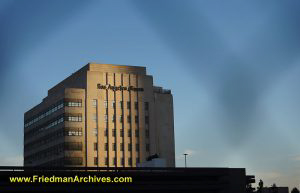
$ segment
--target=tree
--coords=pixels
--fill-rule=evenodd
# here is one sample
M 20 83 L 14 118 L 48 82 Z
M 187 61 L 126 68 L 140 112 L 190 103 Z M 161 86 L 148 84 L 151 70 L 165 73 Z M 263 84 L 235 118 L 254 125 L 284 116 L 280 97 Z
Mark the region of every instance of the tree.
M 261 178 L 258 184 L 257 192 L 260 193 L 262 192 L 263 184 L 263 180 L 262 182 Z
M 291 192 L 292 193 L 300 193 L 300 191 L 295 187 L 294 187 Z
M 272 193 L 278 193 L 278 189 L 275 183 L 271 186 Z

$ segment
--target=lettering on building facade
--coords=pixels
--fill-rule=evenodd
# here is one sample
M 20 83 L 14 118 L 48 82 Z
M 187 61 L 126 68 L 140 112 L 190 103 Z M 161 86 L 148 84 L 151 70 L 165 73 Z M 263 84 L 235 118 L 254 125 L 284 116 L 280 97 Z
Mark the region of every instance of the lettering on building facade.
M 125 87 L 123 86 L 113 86 L 109 84 L 107 85 L 97 84 L 97 88 L 99 89 L 103 89 L 110 90 L 108 89 L 115 91 L 125 91 L 123 90 L 127 91 L 125 90 L 130 91 L 144 91 L 144 88 L 136 88 L 132 86 Z

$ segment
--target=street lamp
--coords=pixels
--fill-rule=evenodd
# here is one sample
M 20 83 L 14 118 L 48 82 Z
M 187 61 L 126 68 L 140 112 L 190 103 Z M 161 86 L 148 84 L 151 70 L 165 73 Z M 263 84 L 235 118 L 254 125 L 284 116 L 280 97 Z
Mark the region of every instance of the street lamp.
M 189 154 L 185 153 L 183 154 L 185 157 L 185 167 L 187 167 L 186 156 Z

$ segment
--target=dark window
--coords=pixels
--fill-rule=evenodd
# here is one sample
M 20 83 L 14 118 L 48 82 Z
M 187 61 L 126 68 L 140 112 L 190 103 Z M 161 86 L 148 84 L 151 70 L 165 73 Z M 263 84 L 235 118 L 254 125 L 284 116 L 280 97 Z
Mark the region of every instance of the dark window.
M 128 165 L 130 165 L 131 167 L 132 163 L 132 158 L 130 158 L 132 157 L 128 158 Z
M 106 136 L 108 136 L 108 129 L 105 129 L 104 134 Z
M 82 142 L 65 142 L 64 145 L 65 150 L 76 151 L 81 151 L 82 149 Z
M 138 123 L 139 121 L 139 117 L 137 116 L 135 116 L 135 123 Z
M 114 157 L 113 160 L 113 165 L 116 165 L 116 157 Z
M 135 136 L 138 137 L 139 137 L 139 130 L 135 130 Z
M 136 151 L 139 151 L 139 144 L 136 144 Z
M 123 123 L 123 115 L 120 115 L 120 123 Z
M 136 159 L 136 163 L 140 163 L 140 158 L 138 156 Z
M 130 143 L 128 145 L 128 151 L 132 151 L 132 147 Z
M 112 129 L 112 136 L 115 137 L 116 137 L 116 129 Z
M 149 129 L 147 129 L 146 132 L 146 137 L 149 138 Z
M 146 144 L 146 151 L 149 152 L 150 150 L 150 144 Z
M 129 114 L 127 117 L 127 122 L 130 123 L 131 123 L 131 116 Z
M 123 101 L 120 101 L 120 108 L 123 109 Z
M 131 129 L 129 129 L 128 132 L 128 137 L 131 137 Z
M 148 111 L 149 109 L 149 102 L 146 102 L 144 103 L 145 107 L 145 111 Z
M 122 156 L 121 161 L 121 165 L 124 165 L 124 158 Z
M 108 151 L 108 143 L 105 143 L 105 151 Z
M 145 116 L 145 124 L 149 124 L 149 116 Z
M 113 151 L 116 151 L 116 143 L 113 143 Z
M 97 151 L 98 149 L 98 143 L 94 143 L 94 150 Z
M 112 108 L 116 108 L 116 104 L 115 101 L 112 101 Z
M 108 165 L 108 158 L 106 156 L 105 161 L 105 165 Z
M 130 109 L 131 107 L 131 102 L 129 100 L 127 103 L 127 109 Z
M 138 107 L 138 102 L 133 103 L 135 104 L 135 108 L 137 111 Z
M 115 122 L 116 120 L 116 116 L 114 114 L 112 117 L 112 122 Z
M 120 136 L 123 137 L 124 135 L 124 130 L 122 129 L 120 129 Z
M 98 165 L 98 157 L 94 157 L 94 165 Z

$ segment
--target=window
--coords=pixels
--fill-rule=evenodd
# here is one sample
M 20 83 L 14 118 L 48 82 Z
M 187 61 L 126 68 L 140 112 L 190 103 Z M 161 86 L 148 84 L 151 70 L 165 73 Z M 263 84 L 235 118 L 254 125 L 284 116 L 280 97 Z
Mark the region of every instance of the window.
M 98 165 L 98 157 L 94 157 L 94 165 Z
M 108 165 L 108 157 L 106 157 L 105 160 L 105 165 Z
M 124 158 L 122 156 L 121 161 L 121 165 L 124 165 Z
M 115 137 L 116 137 L 116 129 L 112 129 L 112 136 Z
M 115 122 L 116 118 L 116 116 L 114 114 L 112 117 L 112 122 Z
M 98 129 L 96 128 L 94 128 L 93 132 L 96 137 L 98 134 Z
M 135 109 L 138 110 L 138 102 L 135 102 Z
M 124 151 L 124 143 L 120 143 L 120 151 Z
M 108 129 L 105 129 L 104 134 L 106 136 L 108 136 Z
M 116 104 L 115 101 L 112 101 L 112 108 L 116 108 Z
M 111 144 L 113 145 L 113 151 L 116 151 L 116 143 Z
M 108 114 L 104 115 L 104 121 L 107 122 L 108 122 L 108 115 L 106 115 Z
M 129 129 L 128 132 L 128 137 L 131 137 L 131 129 Z
M 94 143 L 94 150 L 97 151 L 98 149 L 98 143 Z
M 104 100 L 104 107 L 107 108 L 108 108 L 108 101 L 106 100 Z
M 120 108 L 123 109 L 123 101 L 120 101 Z
M 105 143 L 105 151 L 108 151 L 108 143 Z
M 123 115 L 120 115 L 120 123 L 123 123 Z
M 149 116 L 145 116 L 145 124 L 149 124 Z
M 92 101 L 92 105 L 93 107 L 97 107 L 97 99 L 93 99 Z
M 148 111 L 149 109 L 149 102 L 146 102 L 144 103 L 145 107 L 145 111 Z
M 150 150 L 150 144 L 146 144 L 146 151 L 149 152 Z
M 138 123 L 139 121 L 139 117 L 137 116 L 135 116 L 135 123 Z
M 135 136 L 138 137 L 139 137 L 139 130 L 137 128 L 135 131 Z
M 130 143 L 128 145 L 128 151 L 132 151 L 132 147 Z
M 97 114 L 93 114 L 92 119 L 94 120 L 92 121 L 97 121 Z
M 123 137 L 124 137 L 124 130 L 122 129 L 120 129 L 120 136 Z
M 127 109 L 130 109 L 131 107 L 131 102 L 129 100 L 127 103 Z
M 131 123 L 131 116 L 129 114 L 127 117 L 127 122 L 130 123 Z
M 136 144 L 136 151 L 139 151 L 139 144 Z
M 138 156 L 136 159 L 136 163 L 140 163 L 140 158 Z
M 132 163 L 132 158 L 130 158 L 132 157 L 128 158 L 128 165 L 130 165 L 131 167 Z
M 69 115 L 71 116 L 65 116 L 65 120 L 67 121 L 74 122 L 81 122 L 82 120 L 81 114 L 79 117 L 79 115 L 77 116 L 73 116 Z
M 64 131 L 64 135 L 67 136 L 81 136 L 82 134 L 82 128 L 65 128 Z
M 146 134 L 146 137 L 149 138 L 149 129 L 147 129 L 145 130 Z
M 82 143 L 80 142 L 65 142 L 64 145 L 65 150 L 77 151 L 81 151 L 82 149 Z

